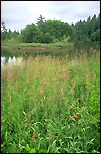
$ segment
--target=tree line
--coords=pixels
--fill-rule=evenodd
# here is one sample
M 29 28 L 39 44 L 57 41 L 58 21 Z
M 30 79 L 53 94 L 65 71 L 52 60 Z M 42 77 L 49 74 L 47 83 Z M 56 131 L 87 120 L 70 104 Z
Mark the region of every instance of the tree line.
M 75 41 L 88 42 L 100 42 L 100 12 L 97 18 L 95 14 L 91 19 L 90 15 L 87 19 L 87 21 L 83 20 L 85 21 L 81 21 L 81 20 L 75 24 L 75 26 L 72 24 L 73 27 L 75 32 L 75 36 L 73 37 L 75 37 Z
M 91 19 L 90 15 L 87 19 L 87 21 L 81 21 L 81 20 L 74 24 L 72 23 L 70 26 L 68 23 L 60 21 L 61 20 L 45 20 L 45 17 L 41 17 L 43 16 L 41 14 L 37 21 L 36 25 L 33 23 L 29 25 L 25 25 L 27 26 L 19 32 L 15 30 L 13 33 L 10 29 L 9 29 L 8 33 L 4 22 L 1 23 L 1 40 L 4 41 L 18 42 L 27 43 L 49 43 L 62 41 L 81 42 L 100 42 L 100 12 L 97 18 L 95 14 Z

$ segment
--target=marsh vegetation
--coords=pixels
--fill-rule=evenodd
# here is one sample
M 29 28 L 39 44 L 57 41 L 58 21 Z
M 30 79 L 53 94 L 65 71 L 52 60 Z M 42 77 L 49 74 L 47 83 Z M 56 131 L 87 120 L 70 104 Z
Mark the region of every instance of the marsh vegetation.
M 10 49 L 2 48 L 1 56 L 19 57 L 23 56 L 23 60 L 20 63 L 20 65 L 17 65 L 17 59 L 15 66 L 13 62 L 11 63 L 7 62 L 2 65 L 6 68 L 1 70 L 1 151 L 4 153 L 32 153 L 30 152 L 37 153 L 100 153 L 100 51 L 98 45 L 87 48 L 87 44 L 85 47 L 79 44 L 78 48 L 72 46 L 71 48 L 67 47 L 60 49 L 39 50 L 35 51 L 28 50 Z

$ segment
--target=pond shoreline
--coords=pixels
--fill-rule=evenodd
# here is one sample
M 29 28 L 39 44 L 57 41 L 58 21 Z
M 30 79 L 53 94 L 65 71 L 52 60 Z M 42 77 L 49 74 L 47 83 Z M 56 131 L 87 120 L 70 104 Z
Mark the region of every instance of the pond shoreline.
M 0 46 L 3 48 L 12 49 L 25 50 L 40 50 L 53 49 L 61 49 L 65 48 L 65 46 L 61 46 L 53 47 L 44 47 L 32 46 L 28 47 L 24 46 Z
M 66 57 L 67 54 L 68 56 L 68 58 L 71 59 L 75 59 L 76 52 L 77 54 L 78 52 L 78 57 L 80 54 L 87 53 L 89 55 L 93 54 L 92 53 L 92 51 L 99 51 L 99 46 L 94 44 L 86 46 L 81 44 L 80 44 L 73 46 L 68 45 L 68 46 L 59 45 L 55 46 L 45 46 L 39 45 L 41 46 L 34 46 L 36 45 L 32 46 L 33 45 L 29 46 L 25 45 L 27 44 L 22 44 L 24 46 L 20 46 L 21 44 L 14 46 L 10 45 L 11 44 L 6 45 L 2 44 L 1 47 L 1 53 L 2 63 L 5 62 L 5 63 L 10 60 L 9 59 L 11 56 L 11 60 L 15 55 L 15 58 L 23 57 L 25 59 L 29 59 L 27 58 L 31 55 L 32 57 L 36 57 L 37 55 L 42 56 L 42 55 L 45 56 L 51 55 L 53 57 L 55 56 L 60 58 L 65 57 Z
M 46 48 L 40 47 L 24 47 L 16 46 L 18 47 L 10 46 L 2 46 L 0 47 L 11 49 L 15 49 L 28 50 L 42 50 Z

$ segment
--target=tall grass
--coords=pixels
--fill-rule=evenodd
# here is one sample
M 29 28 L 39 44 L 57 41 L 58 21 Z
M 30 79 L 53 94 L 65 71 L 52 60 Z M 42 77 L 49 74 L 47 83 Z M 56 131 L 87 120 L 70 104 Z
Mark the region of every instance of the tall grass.
M 38 56 L 34 58 L 30 56 L 27 61 L 23 61 L 20 66 L 18 65 L 12 65 L 12 68 L 9 64 L 5 64 L 6 69 L 1 71 L 1 151 L 5 153 L 59 153 L 100 153 L 100 136 L 99 132 L 100 124 L 100 59 L 99 61 L 100 54 L 95 51 L 91 50 L 93 54 L 89 57 L 85 53 L 78 57 L 75 57 L 75 63 L 68 59 L 68 55 L 64 56 L 63 58 L 47 56 Z

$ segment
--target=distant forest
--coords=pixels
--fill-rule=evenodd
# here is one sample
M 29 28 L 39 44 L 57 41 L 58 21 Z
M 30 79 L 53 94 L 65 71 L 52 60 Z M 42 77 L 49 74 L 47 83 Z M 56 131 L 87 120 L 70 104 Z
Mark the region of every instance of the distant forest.
M 34 23 L 33 23 L 29 25 L 25 25 L 27 26 L 19 32 L 15 30 L 13 33 L 10 29 L 7 32 L 6 26 L 4 22 L 1 22 L 1 41 L 13 42 L 32 43 L 53 43 L 62 41 L 77 42 L 100 42 L 100 12 L 97 18 L 95 14 L 91 19 L 90 15 L 87 19 L 87 21 L 81 21 L 81 20 L 74 24 L 72 23 L 70 26 L 68 23 L 60 21 L 61 20 L 47 20 L 47 21 L 44 19 L 46 18 L 41 15 L 40 16 L 37 20 L 36 26 Z

